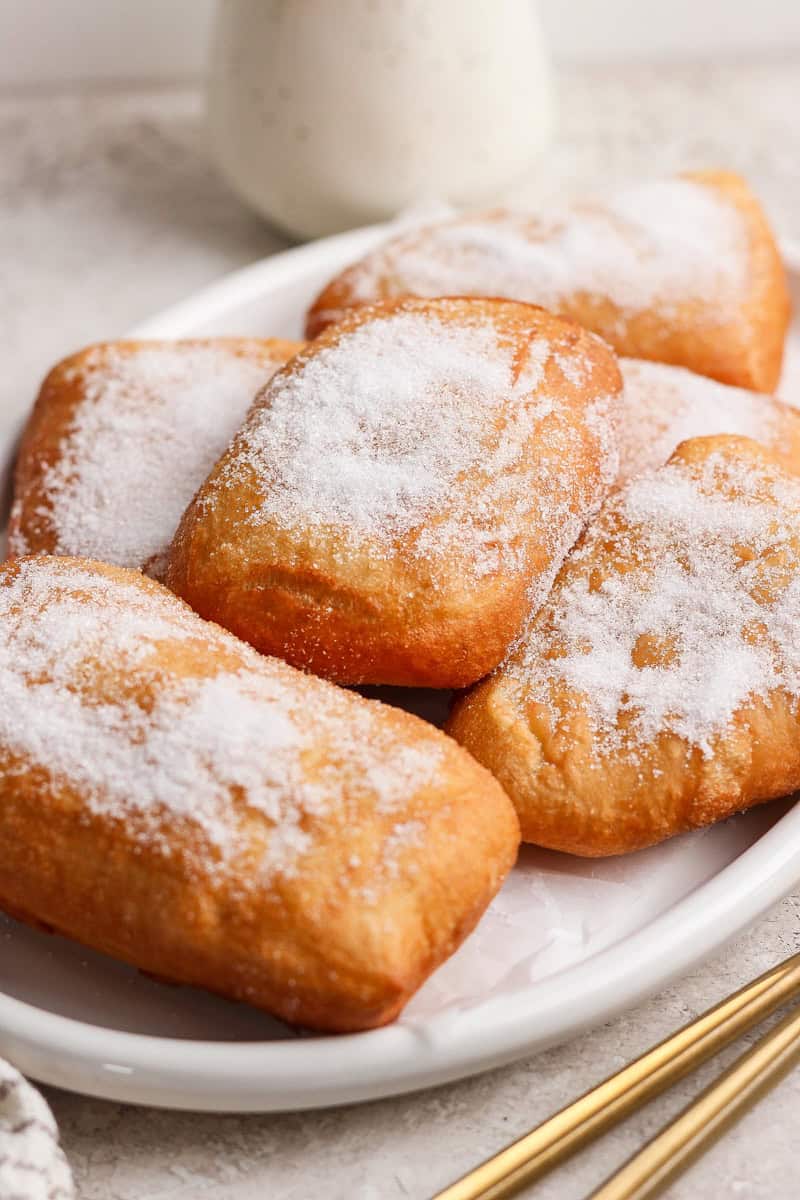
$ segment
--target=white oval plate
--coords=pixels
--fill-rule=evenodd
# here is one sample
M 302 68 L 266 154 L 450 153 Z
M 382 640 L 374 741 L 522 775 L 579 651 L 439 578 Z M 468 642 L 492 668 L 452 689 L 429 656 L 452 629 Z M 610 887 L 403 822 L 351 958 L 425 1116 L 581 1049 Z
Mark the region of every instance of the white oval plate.
M 430 979 L 397 1022 L 386 1029 L 339 1037 L 299 1036 L 257 1011 L 189 989 L 160 984 L 125 966 L 70 942 L 0 918 L 0 1052 L 33 1078 L 73 1090 L 112 1099 L 191 1109 L 261 1111 L 304 1108 L 364 1100 L 437 1084 L 493 1067 L 564 1039 L 632 1005 L 732 937 L 800 880 L 800 808 L 781 801 L 706 831 L 622 859 L 590 862 L 526 848 L 511 879 L 461 950 Z M 380 239 L 385 230 L 373 227 L 292 250 L 240 271 L 133 330 L 136 336 L 171 337 L 224 333 L 299 336 L 305 305 L 329 277 Z M 794 326 L 784 395 L 800 404 L 800 328 Z M 14 432 L 0 432 L 0 461 L 6 470 L 13 454 Z M 800 251 L 788 250 L 796 302 L 800 307 Z M 429 694 L 404 698 L 432 715 L 440 698 Z

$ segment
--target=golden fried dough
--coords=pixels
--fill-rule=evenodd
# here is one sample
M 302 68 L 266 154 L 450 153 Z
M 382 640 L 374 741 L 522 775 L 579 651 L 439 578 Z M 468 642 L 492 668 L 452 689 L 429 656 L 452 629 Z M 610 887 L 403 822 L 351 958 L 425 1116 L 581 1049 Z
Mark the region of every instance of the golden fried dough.
M 316 300 L 307 317 L 308 335 L 313 336 L 353 306 L 399 296 L 474 295 L 501 296 L 540 304 L 602 335 L 620 354 L 681 365 L 729 384 L 769 392 L 777 386 L 789 316 L 789 298 L 784 269 L 766 217 L 744 181 L 733 173 L 709 171 L 640 184 L 607 199 L 540 216 L 503 210 L 457 217 L 426 228 L 402 233 L 335 278 Z
M 123 341 L 92 346 L 58 364 L 47 376 L 24 434 L 15 474 L 15 495 L 9 531 L 9 553 L 14 556 L 40 552 L 95 557 L 118 565 L 144 568 L 158 578 L 164 570 L 164 555 L 186 506 L 239 427 L 254 396 L 276 369 L 301 348 L 301 344 L 277 339 L 227 338 L 178 341 Z
M 734 434 L 758 440 L 773 452 L 786 470 L 800 475 L 800 413 L 776 398 L 722 384 L 682 368 L 635 359 L 619 360 L 624 386 L 619 426 L 620 481 L 626 480 L 664 463 L 678 445 L 687 439 L 718 434 Z
M 664 466 L 630 482 L 608 500 L 562 568 L 549 598 L 510 660 L 457 705 L 448 730 L 497 776 L 515 802 L 526 841 L 586 856 L 619 854 L 722 819 L 753 804 L 792 793 L 800 784 L 800 480 L 784 472 L 767 450 L 749 439 L 723 436 L 686 441 Z
M 256 647 L 337 682 L 449 687 L 471 683 L 498 664 L 530 606 L 545 596 L 555 570 L 617 474 L 614 410 L 621 379 L 614 357 L 598 338 L 537 308 L 499 300 L 403 300 L 361 309 L 320 337 L 273 378 L 256 402 L 245 424 L 185 514 L 172 548 L 167 583 L 203 616 L 216 620 Z
M 349 693 L 258 654 L 215 626 L 200 619 L 165 589 L 140 573 L 84 560 L 41 556 L 14 560 L 0 570 L 0 905 L 167 979 L 194 984 L 252 1003 L 293 1023 L 334 1031 L 358 1030 L 387 1022 L 474 926 L 514 861 L 520 834 L 512 806 L 492 777 L 449 738 L 414 716 Z

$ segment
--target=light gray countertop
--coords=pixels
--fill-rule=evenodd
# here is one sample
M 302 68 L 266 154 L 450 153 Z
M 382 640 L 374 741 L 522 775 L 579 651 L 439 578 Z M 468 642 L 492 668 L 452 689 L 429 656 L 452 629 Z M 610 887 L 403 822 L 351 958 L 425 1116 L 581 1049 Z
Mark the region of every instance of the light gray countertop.
M 204 153 L 200 98 L 194 89 L 95 90 L 53 96 L 0 94 L 0 417 L 27 407 L 42 374 L 55 359 L 89 341 L 119 335 L 142 318 L 235 267 L 284 247 L 285 241 L 242 208 L 216 176 Z M 47 1089 L 83 1199 L 96 1200 L 305 1200 L 317 1196 L 335 1200 L 419 1200 L 646 1048 L 698 1011 L 798 947 L 800 890 L 722 954 L 631 1013 L 560 1048 L 480 1078 L 414 1096 L 328 1112 L 260 1117 L 193 1115 L 129 1108 Z M 537 199 L 629 176 L 695 166 L 727 166 L 748 175 L 782 235 L 800 240 L 800 58 L 717 66 L 585 68 L 562 73 L 560 140 L 518 194 Z M 787 1200 L 798 1195 L 800 1070 L 779 1087 L 668 1194 L 675 1200 Z M 700 1076 L 680 1085 L 531 1193 L 546 1200 L 578 1200 L 697 1091 Z

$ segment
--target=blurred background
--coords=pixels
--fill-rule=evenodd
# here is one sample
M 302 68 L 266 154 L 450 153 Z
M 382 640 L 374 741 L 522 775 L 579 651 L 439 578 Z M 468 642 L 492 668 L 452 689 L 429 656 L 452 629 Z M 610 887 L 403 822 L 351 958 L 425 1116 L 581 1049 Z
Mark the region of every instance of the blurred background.
M 4 85 L 47 85 L 88 79 L 122 81 L 197 79 L 202 74 L 215 0 L 55 0 L 0 0 L 0 26 L 5 32 L 0 44 L 0 79 Z M 800 4 L 795 0 L 603 0 L 539 0 L 538 6 L 547 40 L 558 63 L 640 59 L 679 59 L 744 55 L 760 51 L 784 51 L 800 47 Z

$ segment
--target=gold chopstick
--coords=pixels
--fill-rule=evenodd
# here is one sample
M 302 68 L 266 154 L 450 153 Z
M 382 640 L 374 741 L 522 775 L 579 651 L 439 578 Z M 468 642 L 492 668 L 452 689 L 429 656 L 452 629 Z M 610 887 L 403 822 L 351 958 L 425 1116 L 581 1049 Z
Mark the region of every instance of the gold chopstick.
M 687 1106 L 679 1116 L 662 1130 L 599 1188 L 587 1200 L 648 1200 L 657 1195 L 748 1110 L 800 1060 L 800 1007 L 795 1007 L 791 1012 Z
M 433 1197 L 433 1200 L 503 1200 L 545 1173 L 642 1104 L 651 1099 L 800 992 L 800 954 L 792 956 L 699 1017 L 568 1106 Z

